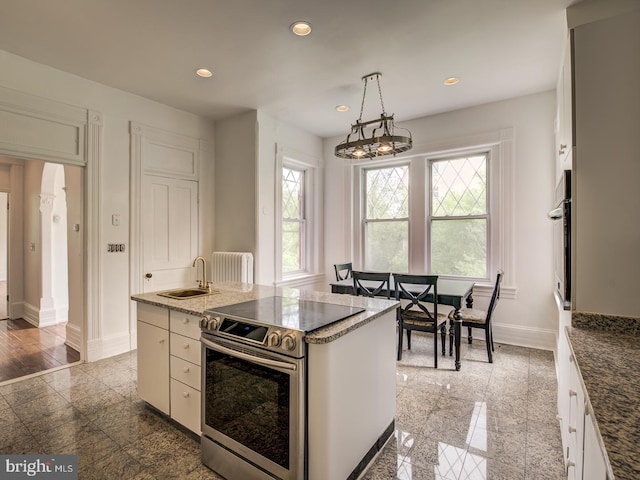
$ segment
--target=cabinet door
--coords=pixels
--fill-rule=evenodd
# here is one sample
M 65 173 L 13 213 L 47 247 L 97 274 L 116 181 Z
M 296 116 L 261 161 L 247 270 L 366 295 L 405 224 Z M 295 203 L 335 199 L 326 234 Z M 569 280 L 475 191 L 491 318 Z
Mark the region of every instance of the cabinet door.
M 584 444 L 584 451 L 583 480 L 606 480 L 607 476 L 606 465 L 603 453 L 598 442 L 598 435 L 595 429 L 592 415 L 586 414 L 585 419 Z
M 558 410 L 564 453 L 565 463 L 567 459 L 568 435 L 568 430 L 570 402 L 570 394 L 569 396 L 570 384 L 569 365 L 570 351 L 564 328 L 562 326 L 558 339 L 557 351 L 558 365 L 557 369 L 558 381 L 558 392 L 557 396 Z
M 197 434 L 200 435 L 201 431 L 201 426 L 200 422 L 201 416 L 201 400 L 199 391 L 172 378 L 171 383 L 171 402 L 172 406 L 171 413 L 171 417 L 178 422 Z
M 138 350 L 137 354 L 138 396 L 167 415 L 170 411 L 169 378 L 169 331 L 138 320 L 137 327 L 137 336 Z

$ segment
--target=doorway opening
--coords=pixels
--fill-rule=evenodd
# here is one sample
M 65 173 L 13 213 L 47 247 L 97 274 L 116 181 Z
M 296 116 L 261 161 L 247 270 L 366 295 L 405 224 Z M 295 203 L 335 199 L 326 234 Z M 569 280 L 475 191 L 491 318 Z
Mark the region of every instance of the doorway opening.
M 84 211 L 83 180 L 84 171 L 82 167 L 50 163 L 37 160 L 22 160 L 0 157 L 0 185 L 9 185 L 8 192 L 0 192 L 0 290 L 4 284 L 6 291 L 0 299 L 0 343 L 4 348 L 0 349 L 0 384 L 66 366 L 79 361 L 84 320 L 84 241 L 82 228 Z M 3 270 L 2 259 L 6 259 L 6 275 L 2 276 Z M 9 181 L 3 181 L 2 173 L 8 173 Z M 4 303 L 6 314 L 1 310 Z

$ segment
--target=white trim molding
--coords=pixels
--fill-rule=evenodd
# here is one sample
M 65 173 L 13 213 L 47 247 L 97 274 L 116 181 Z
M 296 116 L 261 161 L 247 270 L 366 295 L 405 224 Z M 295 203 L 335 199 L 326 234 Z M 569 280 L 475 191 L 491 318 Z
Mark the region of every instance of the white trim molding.
M 494 338 L 494 343 L 500 343 L 531 348 L 554 351 L 556 347 L 556 330 L 517 326 L 517 325 L 492 322 Z M 462 341 L 466 342 L 464 332 Z
M 0 123 L 4 126 L 0 131 L 0 153 L 23 159 L 37 159 L 47 162 L 64 163 L 82 166 L 86 165 L 85 146 L 87 116 L 86 109 L 69 105 L 24 93 L 4 87 L 0 87 Z

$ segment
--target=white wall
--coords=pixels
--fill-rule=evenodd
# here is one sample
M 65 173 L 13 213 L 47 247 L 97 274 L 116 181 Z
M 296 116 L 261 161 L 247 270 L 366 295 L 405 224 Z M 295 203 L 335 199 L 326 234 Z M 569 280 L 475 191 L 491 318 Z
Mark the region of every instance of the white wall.
M 466 138 L 508 128 L 514 128 L 515 196 L 513 234 L 514 234 L 513 271 L 506 272 L 504 290 L 513 294 L 503 295 L 494 317 L 494 336 L 496 341 L 553 349 L 557 327 L 557 315 L 553 298 L 552 225 L 546 215 L 553 205 L 554 167 L 554 143 L 555 91 L 541 93 L 413 120 L 401 124 L 412 132 L 415 149 L 430 151 L 430 147 L 459 138 Z M 325 217 L 325 270 L 328 282 L 333 276 L 332 264 L 352 260 L 351 242 L 350 193 L 348 186 L 350 165 L 348 161 L 334 157 L 333 149 L 343 138 L 337 137 L 324 141 L 326 174 L 325 207 L 327 213 Z M 485 308 L 489 298 L 476 295 L 474 304 L 480 308 Z
M 275 193 L 276 183 L 281 181 L 281 174 L 275 170 L 278 149 L 295 159 L 309 165 L 319 168 L 318 173 L 320 177 L 319 187 L 320 193 L 316 196 L 317 214 L 320 218 L 318 226 L 322 233 L 323 207 L 322 183 L 323 146 L 322 139 L 298 128 L 279 121 L 261 112 L 257 112 L 259 128 L 258 132 L 257 199 L 256 212 L 259 243 L 256 258 L 256 283 L 272 284 L 277 277 L 277 271 L 280 267 L 275 261 L 276 216 Z M 311 260 L 311 267 L 321 271 L 324 263 L 322 254 L 319 253 L 316 265 Z M 323 235 L 318 233 L 316 248 L 318 252 L 323 252 Z M 305 285 L 307 289 L 314 283 Z
M 215 183 L 215 249 L 222 251 L 246 251 L 254 253 L 254 283 L 272 285 L 276 279 L 275 232 L 276 225 L 275 186 L 277 181 L 275 168 L 277 149 L 282 148 L 293 154 L 298 154 L 311 165 L 322 166 L 322 140 L 318 137 L 292 126 L 283 123 L 259 111 L 252 111 L 216 122 Z M 322 241 L 317 247 L 322 251 Z
M 215 206 L 215 237 L 214 250 L 219 251 L 255 252 L 257 243 L 256 226 L 256 148 L 257 111 L 252 111 L 216 122 L 214 182 Z
M 101 112 L 103 121 L 102 164 L 98 166 L 100 195 L 99 218 L 90 218 L 89 222 L 98 222 L 100 250 L 98 278 L 99 282 L 98 319 L 86 319 L 96 326 L 89 341 L 90 347 L 86 357 L 91 360 L 119 353 L 135 346 L 130 344 L 129 287 L 129 249 L 123 254 L 107 254 L 106 243 L 124 243 L 129 246 L 129 210 L 130 206 L 129 189 L 129 174 L 130 145 L 129 122 L 133 121 L 197 138 L 212 141 L 214 134 L 214 124 L 209 120 L 115 89 L 28 60 L 0 50 L 0 86 L 63 103 Z M 120 227 L 111 226 L 111 217 L 113 213 L 121 215 Z M 212 189 L 207 179 L 203 179 L 203 188 Z M 25 208 L 29 208 L 31 199 L 25 196 Z M 209 217 L 214 212 L 205 204 Z M 204 158 L 202 162 L 212 162 L 213 158 Z M 200 237 L 200 245 L 205 243 Z

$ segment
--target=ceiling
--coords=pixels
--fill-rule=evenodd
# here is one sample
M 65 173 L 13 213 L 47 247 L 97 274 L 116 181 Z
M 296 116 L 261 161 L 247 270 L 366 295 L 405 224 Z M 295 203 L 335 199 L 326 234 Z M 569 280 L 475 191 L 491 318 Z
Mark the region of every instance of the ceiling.
M 0 49 L 55 68 L 181 109 L 217 120 L 254 108 L 322 137 L 346 134 L 350 124 L 358 118 L 363 94 L 362 76 L 379 71 L 385 109 L 399 121 L 551 89 L 556 85 L 562 54 L 566 7 L 576 0 L 124 0 L 0 0 Z M 369 82 L 362 120 L 374 119 L 382 113 L 376 85 Z M 289 30 L 290 24 L 298 20 L 310 21 L 314 29 L 308 37 L 296 37 Z M 200 66 L 214 71 L 213 77 L 206 79 L 194 75 Z M 462 80 L 455 86 L 443 86 L 443 81 L 454 75 Z M 349 105 L 352 110 L 341 114 L 334 109 L 339 104 Z

